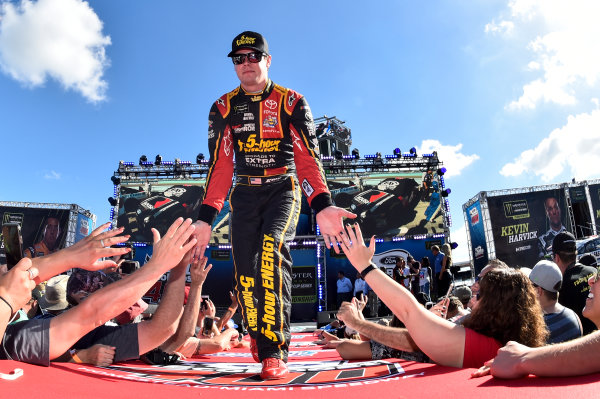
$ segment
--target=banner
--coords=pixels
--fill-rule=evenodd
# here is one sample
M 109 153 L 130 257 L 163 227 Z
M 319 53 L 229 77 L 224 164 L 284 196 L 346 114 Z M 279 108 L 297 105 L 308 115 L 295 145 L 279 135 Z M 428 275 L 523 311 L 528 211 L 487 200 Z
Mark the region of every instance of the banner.
M 292 303 L 314 303 L 317 301 L 316 276 L 316 270 L 315 266 L 293 266 L 292 271 Z
M 90 234 L 94 228 L 94 223 L 92 219 L 82 214 L 78 214 L 77 223 L 75 234 L 75 242 L 77 242 Z
M 592 220 L 596 227 L 596 231 L 600 233 L 600 184 L 593 184 L 588 186 L 590 198 L 592 206 L 593 211 Z
M 443 213 L 441 207 L 442 198 L 437 174 L 432 171 L 422 173 L 401 173 L 373 174 L 369 176 L 350 178 L 328 176 L 327 181 L 334 203 L 338 206 L 357 214 L 357 221 L 360 225 L 364 236 L 368 237 L 374 235 L 381 237 L 443 233 L 444 229 Z
M 488 250 L 485 236 L 482 213 L 480 201 L 479 200 L 465 209 L 468 222 L 468 226 L 471 244 L 471 257 L 473 260 L 473 264 L 476 276 L 488 263 Z
M 514 267 L 533 267 L 538 260 L 552 253 L 552 242 L 556 234 L 563 231 L 572 231 L 568 223 L 565 194 L 562 189 L 496 196 L 487 198 L 497 258 Z
M 125 226 L 124 234 L 131 234 L 131 241 L 152 243 L 153 239 L 151 228 L 155 228 L 163 235 L 177 217 L 190 218 L 196 220 L 204 193 L 203 180 L 191 180 L 187 181 L 181 180 L 175 181 L 159 180 L 161 181 L 128 184 L 123 182 L 120 187 L 117 226 Z M 213 233 L 211 237 L 211 243 L 220 244 L 225 244 L 229 242 L 229 222 L 230 208 L 227 200 L 213 225 Z
M 15 222 L 20 224 L 23 241 L 23 256 L 32 257 L 37 257 L 47 255 L 65 247 L 70 209 L 64 209 L 35 208 L 25 207 L 12 207 L 0 206 L 0 219 L 2 223 Z

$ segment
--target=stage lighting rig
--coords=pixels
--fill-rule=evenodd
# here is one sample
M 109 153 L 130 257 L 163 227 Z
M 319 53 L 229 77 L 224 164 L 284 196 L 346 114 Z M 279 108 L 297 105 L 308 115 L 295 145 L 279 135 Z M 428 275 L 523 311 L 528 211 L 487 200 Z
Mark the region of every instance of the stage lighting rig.
M 196 162 L 197 164 L 201 164 L 205 159 L 205 157 L 203 153 L 199 153 L 196 158 Z
M 451 189 L 448 188 L 446 189 L 441 192 L 441 196 L 444 197 L 449 197 L 447 196 L 451 193 Z
M 160 166 L 162 163 L 162 156 L 159 154 L 157 154 L 155 160 L 155 164 L 156 166 Z
M 120 184 L 121 182 L 121 180 L 117 177 L 113 175 L 112 177 L 111 175 L 111 180 L 114 185 L 116 186 Z
M 144 164 L 148 161 L 146 155 L 141 155 L 143 156 L 140 156 L 139 160 L 139 164 L 140 166 L 144 166 Z
M 444 167 L 441 168 L 437 170 L 437 174 L 440 176 L 442 176 L 446 173 L 447 169 Z
M 115 198 L 112 197 L 110 197 L 109 196 L 108 201 L 110 204 L 110 205 L 114 207 L 115 206 L 119 203 L 118 202 Z
M 395 148 L 393 152 L 393 155 L 397 158 L 401 158 L 402 154 L 400 148 Z
M 358 149 L 356 148 L 355 147 L 352 151 L 352 155 L 354 158 L 355 159 L 360 159 L 360 154 Z

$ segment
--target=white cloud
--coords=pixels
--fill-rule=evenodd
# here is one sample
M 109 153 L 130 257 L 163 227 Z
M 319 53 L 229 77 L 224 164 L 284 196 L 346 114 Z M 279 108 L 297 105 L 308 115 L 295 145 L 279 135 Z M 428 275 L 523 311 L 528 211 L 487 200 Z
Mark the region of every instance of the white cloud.
M 488 23 L 485 27 L 485 33 L 502 34 L 509 34 L 513 31 L 514 27 L 514 23 L 512 21 L 508 21 L 504 20 L 499 23 L 494 22 Z
M 498 23 L 494 21 L 484 28 L 487 33 L 510 33 L 521 32 L 525 35 L 529 28 L 542 33 L 530 39 L 527 47 L 534 59 L 527 63 L 530 71 L 538 67 L 538 76 L 524 85 L 522 95 L 507 106 L 509 110 L 532 109 L 542 102 L 563 105 L 571 105 L 577 102 L 577 88 L 581 85 L 592 87 L 600 80 L 600 32 L 600 2 L 596 0 L 511 0 L 508 5 L 510 10 L 508 18 Z M 513 24 L 510 30 L 500 28 L 503 26 L 509 26 Z
M 50 171 L 44 174 L 44 178 L 46 179 L 53 180 L 59 180 L 61 177 L 61 175 L 57 172 L 53 170 Z
M 470 155 L 466 155 L 461 152 L 463 145 L 460 143 L 454 146 L 450 145 L 443 145 L 440 141 L 429 139 L 422 141 L 421 146 L 417 148 L 418 154 L 432 153 L 433 151 L 437 151 L 438 157 L 443 163 L 447 170 L 447 171 L 444 177 L 449 178 L 460 175 L 463 169 L 479 159 L 479 156 L 475 154 Z
M 504 165 L 499 174 L 506 176 L 517 176 L 527 172 L 540 176 L 546 183 L 566 171 L 570 172 L 571 176 L 579 180 L 598 176 L 598 169 L 594 166 L 600 164 L 600 108 L 589 113 L 583 113 L 573 116 L 569 116 L 566 125 L 554 130 L 538 144 L 535 148 L 524 151 L 514 162 Z
M 464 223 L 463 223 L 453 231 L 452 230 L 450 236 L 452 242 L 456 242 L 458 245 L 458 247 L 452 251 L 452 257 L 454 263 L 458 262 L 469 261 L 470 260 L 467 241 L 467 235 L 466 228 Z M 457 223 L 454 224 L 456 227 Z
M 18 5 L 7 2 L 1 3 L 0 16 L 0 66 L 3 72 L 20 82 L 30 87 L 42 86 L 48 78 L 56 79 L 65 89 L 77 91 L 90 102 L 98 102 L 106 99 L 107 82 L 103 79 L 103 72 L 109 63 L 105 53 L 105 47 L 111 44 L 110 37 L 102 34 L 102 22 L 86 2 L 79 0 L 41 0 L 37 1 L 24 0 Z

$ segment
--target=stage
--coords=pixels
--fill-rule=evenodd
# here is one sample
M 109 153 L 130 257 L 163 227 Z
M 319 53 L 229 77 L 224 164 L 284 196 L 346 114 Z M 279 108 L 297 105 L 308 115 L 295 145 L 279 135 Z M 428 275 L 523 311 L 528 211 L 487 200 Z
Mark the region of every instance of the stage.
M 68 363 L 54 363 L 48 368 L 10 361 L 0 361 L 0 372 L 7 373 L 16 368 L 23 369 L 24 375 L 13 381 L 0 380 L 2 398 L 26 398 L 41 394 L 46 398 L 98 398 L 167 397 L 188 398 L 211 395 L 258 398 L 304 398 L 343 396 L 347 398 L 368 398 L 376 395 L 397 398 L 413 398 L 417 397 L 438 398 L 478 397 L 493 398 L 533 398 L 596 397 L 600 391 L 600 374 L 567 378 L 540 378 L 532 377 L 516 380 L 500 380 L 489 377 L 471 379 L 471 369 L 458 369 L 395 359 L 347 362 L 340 359 L 335 350 L 324 349 L 314 344 L 311 333 L 295 333 L 292 342 L 289 361 L 290 375 L 286 380 L 262 381 L 257 377 L 261 366 L 253 362 L 250 354 L 241 349 L 189 359 L 170 366 L 152 366 L 139 362 L 123 363 L 104 368 Z

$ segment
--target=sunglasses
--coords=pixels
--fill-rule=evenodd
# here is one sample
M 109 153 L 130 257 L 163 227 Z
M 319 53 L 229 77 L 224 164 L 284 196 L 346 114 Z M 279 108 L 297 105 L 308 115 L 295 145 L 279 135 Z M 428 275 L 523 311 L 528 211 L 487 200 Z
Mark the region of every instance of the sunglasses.
M 234 65 L 240 65 L 244 63 L 247 57 L 249 63 L 259 63 L 266 54 L 258 52 L 249 52 L 251 53 L 240 54 L 236 54 L 231 57 Z

